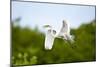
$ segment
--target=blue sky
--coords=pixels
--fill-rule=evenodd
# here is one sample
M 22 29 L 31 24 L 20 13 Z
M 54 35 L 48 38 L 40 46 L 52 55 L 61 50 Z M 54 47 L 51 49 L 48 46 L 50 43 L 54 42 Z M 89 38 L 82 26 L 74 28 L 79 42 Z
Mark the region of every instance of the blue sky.
M 38 3 L 24 2 L 13 1 L 12 4 L 12 20 L 17 19 L 15 18 L 21 17 L 20 25 L 23 27 L 28 26 L 31 28 L 35 28 L 33 27 L 38 26 L 40 30 L 43 30 L 42 26 L 47 24 L 52 25 L 55 30 L 59 30 L 61 28 L 62 24 L 62 20 L 64 19 L 68 20 L 68 23 L 69 21 L 71 27 L 74 28 L 76 28 L 83 23 L 86 23 L 94 19 L 95 19 L 95 7 L 93 6 L 87 6 L 71 5 L 55 4 L 42 3 Z

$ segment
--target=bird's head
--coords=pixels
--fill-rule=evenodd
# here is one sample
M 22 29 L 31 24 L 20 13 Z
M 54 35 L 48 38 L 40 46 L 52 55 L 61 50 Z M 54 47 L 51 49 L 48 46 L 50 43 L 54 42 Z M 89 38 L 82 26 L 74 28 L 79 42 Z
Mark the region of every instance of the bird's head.
M 49 30 L 53 28 L 49 25 L 44 25 L 43 28 Z
M 43 28 L 47 30 L 47 31 L 53 35 L 55 35 L 56 34 L 56 30 L 52 29 L 53 28 L 49 25 L 44 25 Z

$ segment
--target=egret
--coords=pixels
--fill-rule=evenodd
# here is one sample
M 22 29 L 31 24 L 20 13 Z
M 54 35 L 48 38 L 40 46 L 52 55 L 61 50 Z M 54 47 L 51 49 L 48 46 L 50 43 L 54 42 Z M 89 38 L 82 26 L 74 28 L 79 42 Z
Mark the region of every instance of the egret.
M 62 26 L 59 32 L 57 34 L 56 31 L 51 27 L 53 26 L 47 25 L 46 25 L 43 27 L 47 29 L 45 39 L 45 49 L 47 50 L 51 50 L 53 46 L 54 40 L 56 38 L 61 38 L 66 41 L 68 40 L 69 41 L 72 43 L 74 42 L 73 38 L 74 39 L 73 35 L 70 34 L 70 27 L 68 22 L 65 21 L 67 20 L 63 20 Z

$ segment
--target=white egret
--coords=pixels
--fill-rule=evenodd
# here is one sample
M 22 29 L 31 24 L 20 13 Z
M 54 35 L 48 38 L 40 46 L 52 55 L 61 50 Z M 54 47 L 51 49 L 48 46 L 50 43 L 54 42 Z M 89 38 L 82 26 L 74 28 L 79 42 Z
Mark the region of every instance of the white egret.
M 53 44 L 55 37 L 56 33 L 55 29 L 54 31 L 50 25 L 46 25 L 43 27 L 47 28 L 47 30 L 45 40 L 45 49 L 48 50 L 52 49 Z
M 56 37 L 61 38 L 65 39 L 63 40 L 68 40 L 72 42 L 70 43 L 74 42 L 73 38 L 74 40 L 74 36 L 70 34 L 70 26 L 69 22 L 66 22 L 66 20 L 63 20 L 63 24 L 61 30 L 60 31 L 56 36 Z
M 75 40 L 73 40 L 73 36 L 71 35 L 70 34 L 70 28 L 69 23 L 64 20 L 63 21 L 62 27 L 60 31 L 61 32 L 55 33 L 57 32 L 53 29 L 52 28 L 50 25 L 46 25 L 43 27 L 47 29 L 45 40 L 45 49 L 47 50 L 51 50 L 53 46 L 54 40 L 56 38 L 61 38 L 67 41 L 68 39 L 71 43 Z

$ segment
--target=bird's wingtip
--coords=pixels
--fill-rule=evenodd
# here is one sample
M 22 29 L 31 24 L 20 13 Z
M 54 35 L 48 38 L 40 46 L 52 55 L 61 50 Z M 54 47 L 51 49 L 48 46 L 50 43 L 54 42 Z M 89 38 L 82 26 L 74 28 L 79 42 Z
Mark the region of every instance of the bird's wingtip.
M 52 48 L 45 47 L 45 50 L 51 50 Z

